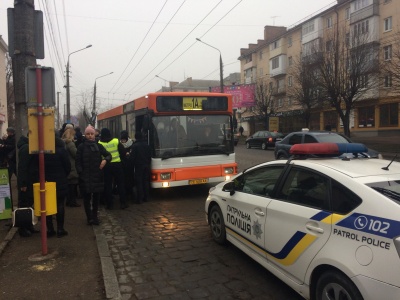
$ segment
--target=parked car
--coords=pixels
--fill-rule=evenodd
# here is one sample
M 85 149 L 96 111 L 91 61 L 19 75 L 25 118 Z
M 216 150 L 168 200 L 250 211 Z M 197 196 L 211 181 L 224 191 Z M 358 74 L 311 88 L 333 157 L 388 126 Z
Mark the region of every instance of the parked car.
M 257 132 L 250 136 L 246 139 L 246 148 L 248 149 L 253 147 L 257 147 L 266 150 L 270 147 L 275 147 L 275 142 L 284 136 L 283 134 L 278 132 L 264 131 L 257 131 Z
M 291 161 L 275 160 L 252 167 L 235 176 L 231 181 L 218 184 L 210 189 L 205 205 L 205 212 L 214 242 L 222 244 L 228 241 L 241 250 L 287 284 L 306 299 L 322 300 L 327 299 L 337 300 L 384 299 L 400 299 L 400 163 L 382 159 L 371 159 L 361 155 L 357 158 L 337 159 L 347 153 L 363 153 L 368 150 L 363 144 L 353 143 L 335 144 L 329 143 L 295 144 L 291 151 L 296 154 Z
M 309 131 L 308 129 L 304 129 L 303 131 L 293 132 L 289 134 L 275 145 L 274 154 L 276 159 L 287 159 L 291 156 L 289 152 L 292 146 L 296 144 L 311 143 L 321 143 L 325 142 L 334 143 L 353 143 L 349 138 L 339 133 L 328 131 Z M 378 152 L 374 150 L 368 148 L 368 151 L 364 154 L 372 158 L 382 158 L 382 155 Z

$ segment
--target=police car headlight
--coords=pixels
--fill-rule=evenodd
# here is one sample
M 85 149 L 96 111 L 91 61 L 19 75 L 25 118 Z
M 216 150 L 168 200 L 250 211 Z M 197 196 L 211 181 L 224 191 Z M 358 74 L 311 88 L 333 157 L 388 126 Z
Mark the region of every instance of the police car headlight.
M 160 179 L 163 180 L 170 180 L 171 178 L 171 173 L 161 173 L 160 175 Z
M 234 170 L 234 168 L 232 167 L 227 167 L 229 168 L 225 168 L 224 172 L 226 173 L 224 174 L 233 174 Z

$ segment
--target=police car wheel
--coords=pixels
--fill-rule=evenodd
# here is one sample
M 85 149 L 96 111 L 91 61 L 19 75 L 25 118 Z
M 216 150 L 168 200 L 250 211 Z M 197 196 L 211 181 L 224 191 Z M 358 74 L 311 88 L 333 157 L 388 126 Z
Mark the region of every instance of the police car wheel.
M 337 271 L 327 271 L 321 275 L 317 282 L 316 289 L 316 300 L 361 300 L 363 299 L 360 293 L 357 288 L 346 276 L 341 273 Z
M 223 216 L 220 207 L 216 205 L 211 208 L 210 215 L 210 227 L 212 234 L 212 236 L 215 241 L 220 244 L 224 244 L 226 241 L 226 233 L 224 221 Z

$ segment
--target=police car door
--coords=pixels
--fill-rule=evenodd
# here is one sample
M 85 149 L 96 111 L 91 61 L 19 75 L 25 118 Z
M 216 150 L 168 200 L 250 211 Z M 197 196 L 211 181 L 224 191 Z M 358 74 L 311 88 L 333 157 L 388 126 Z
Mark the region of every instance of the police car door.
M 271 201 L 267 208 L 267 217 L 265 227 L 265 245 L 269 261 L 298 283 L 303 283 L 305 274 L 310 263 L 320 249 L 321 249 L 328 239 L 331 231 L 331 223 L 324 219 L 331 215 L 323 210 L 329 207 L 329 179 L 321 174 L 317 173 L 313 170 L 295 167 L 292 167 L 289 172 L 284 182 L 277 192 L 276 200 Z
M 227 207 L 225 223 L 229 239 L 231 237 L 230 241 L 250 255 L 262 256 L 265 259 L 266 258 L 264 248 L 265 231 L 266 209 L 271 200 L 268 196 L 273 190 L 279 176 L 282 172 L 284 166 L 266 166 L 246 172 L 234 180 L 236 186 L 233 195 L 227 195 Z

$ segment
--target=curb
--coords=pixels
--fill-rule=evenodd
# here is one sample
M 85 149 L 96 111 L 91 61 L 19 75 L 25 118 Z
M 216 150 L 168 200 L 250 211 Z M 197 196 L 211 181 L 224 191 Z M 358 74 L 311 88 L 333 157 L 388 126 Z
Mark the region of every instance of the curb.
M 12 240 L 15 234 L 18 230 L 16 227 L 12 227 L 9 231 L 4 239 L 0 244 L 0 256 L 1 256 L 4 250 L 7 246 L 9 242 L 10 241 Z
M 116 274 L 113 262 L 108 245 L 106 238 L 102 230 L 102 226 L 92 226 L 96 237 L 97 246 L 101 264 L 104 284 L 106 296 L 106 299 L 118 300 L 122 299 Z

